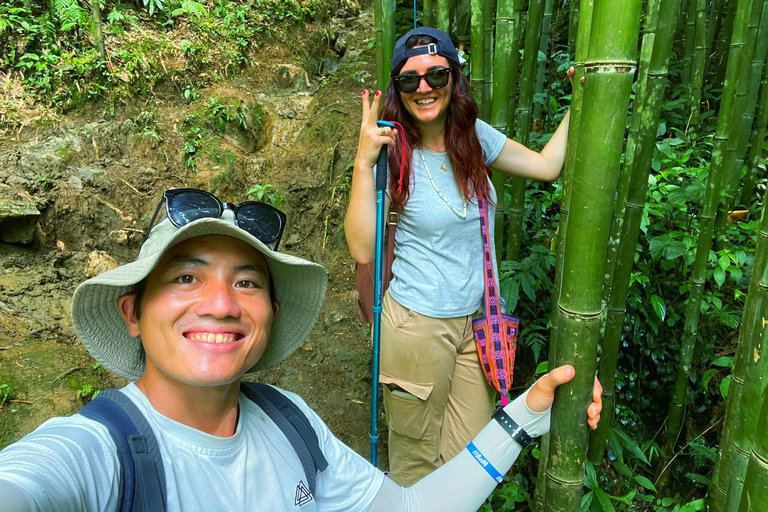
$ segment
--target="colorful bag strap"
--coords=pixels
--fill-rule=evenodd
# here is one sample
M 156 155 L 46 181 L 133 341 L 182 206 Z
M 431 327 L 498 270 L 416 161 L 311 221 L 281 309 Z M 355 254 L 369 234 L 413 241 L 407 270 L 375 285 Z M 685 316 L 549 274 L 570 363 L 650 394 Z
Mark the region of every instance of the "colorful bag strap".
M 502 329 L 501 312 L 489 239 L 488 225 L 488 209 L 486 203 L 482 199 L 478 198 L 480 213 L 481 230 L 483 239 L 485 293 L 484 298 L 484 310 L 486 319 L 490 324 L 492 331 L 493 348 L 487 347 L 487 339 L 477 340 L 480 345 L 480 351 L 487 356 L 481 359 L 486 374 L 490 380 L 498 381 L 498 389 L 501 395 L 501 406 L 508 405 L 508 390 L 511 384 L 512 369 L 507 368 L 509 346 L 502 339 Z M 507 378 L 509 374 L 509 383 Z

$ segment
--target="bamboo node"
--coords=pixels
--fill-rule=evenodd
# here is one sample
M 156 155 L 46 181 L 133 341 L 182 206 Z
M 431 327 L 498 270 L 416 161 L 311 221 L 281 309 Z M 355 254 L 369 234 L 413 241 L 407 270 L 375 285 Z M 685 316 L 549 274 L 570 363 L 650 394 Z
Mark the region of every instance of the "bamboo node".
M 545 471 L 548 479 L 555 483 L 559 484 L 563 486 L 575 487 L 579 487 L 583 486 L 584 479 L 583 478 L 579 480 L 575 481 L 567 481 L 561 478 L 554 476 L 551 472 L 549 468 L 546 468 Z

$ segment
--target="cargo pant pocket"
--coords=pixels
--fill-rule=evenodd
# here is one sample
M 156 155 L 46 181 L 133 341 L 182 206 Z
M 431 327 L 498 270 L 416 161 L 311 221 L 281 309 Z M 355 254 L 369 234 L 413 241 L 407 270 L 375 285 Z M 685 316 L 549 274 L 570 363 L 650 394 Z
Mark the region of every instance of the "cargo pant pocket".
M 426 396 L 420 397 L 408 392 L 404 387 L 394 383 L 384 383 L 383 390 L 383 397 L 388 428 L 400 435 L 414 439 L 423 439 L 432 421 L 429 407 L 426 402 L 430 389 L 426 392 Z M 424 390 L 427 386 L 419 384 L 419 394 L 424 395 Z

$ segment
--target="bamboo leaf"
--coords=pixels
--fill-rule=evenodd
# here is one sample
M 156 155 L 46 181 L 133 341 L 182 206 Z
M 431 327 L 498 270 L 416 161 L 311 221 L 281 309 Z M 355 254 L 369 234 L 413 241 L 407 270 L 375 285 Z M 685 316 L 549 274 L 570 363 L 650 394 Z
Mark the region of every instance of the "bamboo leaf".
M 615 512 L 615 509 L 612 504 L 610 497 L 606 492 L 599 488 L 596 488 L 595 491 L 599 503 L 601 507 L 604 512 Z
M 730 375 L 726 377 L 721 382 L 720 386 L 720 390 L 721 394 L 724 399 L 727 398 L 731 381 L 731 377 Z
M 694 501 L 684 505 L 679 509 L 679 512 L 692 512 L 704 510 L 704 505 L 705 501 L 703 498 L 698 500 Z
M 650 464 L 645 455 L 640 448 L 631 438 L 621 431 L 617 429 L 612 429 L 616 434 L 619 438 L 623 446 L 638 459 L 642 461 L 647 464 Z
M 708 385 L 712 378 L 712 377 L 718 373 L 718 370 L 714 369 L 708 369 L 704 374 L 702 378 L 701 384 L 703 388 L 703 389 L 707 390 L 708 389 Z
M 657 491 L 655 487 L 651 481 L 646 477 L 641 475 L 637 475 L 633 478 L 637 483 L 646 489 L 650 490 L 654 492 L 658 492 Z
M 734 358 L 731 356 L 722 356 L 713 361 L 710 365 L 714 366 L 732 368 L 734 365 Z
M 655 294 L 651 296 L 651 302 L 654 310 L 659 317 L 662 321 L 665 319 L 666 311 L 666 306 L 664 300 L 659 296 Z

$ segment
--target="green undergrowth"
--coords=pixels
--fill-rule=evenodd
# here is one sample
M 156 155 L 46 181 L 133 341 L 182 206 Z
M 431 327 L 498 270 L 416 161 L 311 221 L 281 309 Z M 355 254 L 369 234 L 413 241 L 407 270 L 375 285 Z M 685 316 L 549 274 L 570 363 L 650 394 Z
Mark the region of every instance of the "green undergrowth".
M 45 104 L 60 112 L 66 112 L 92 102 L 103 103 L 109 114 L 132 98 L 150 95 L 165 80 L 170 80 L 187 101 L 198 86 L 239 71 L 252 64 L 251 57 L 255 49 L 268 40 L 303 23 L 326 17 L 333 2 L 326 0 L 139 0 L 134 3 L 101 0 L 107 60 L 101 60 L 94 39 L 94 24 L 90 9 L 76 0 L 53 0 L 54 14 L 42 0 L 33 0 L 31 12 L 24 8 L 22 0 L 14 0 L 0 5 L 0 73 L 6 86 L 3 96 L 4 117 L 0 121 L 6 124 L 21 123 L 26 113 L 25 106 L 33 102 Z M 10 91 L 10 82 L 22 83 L 23 90 Z

